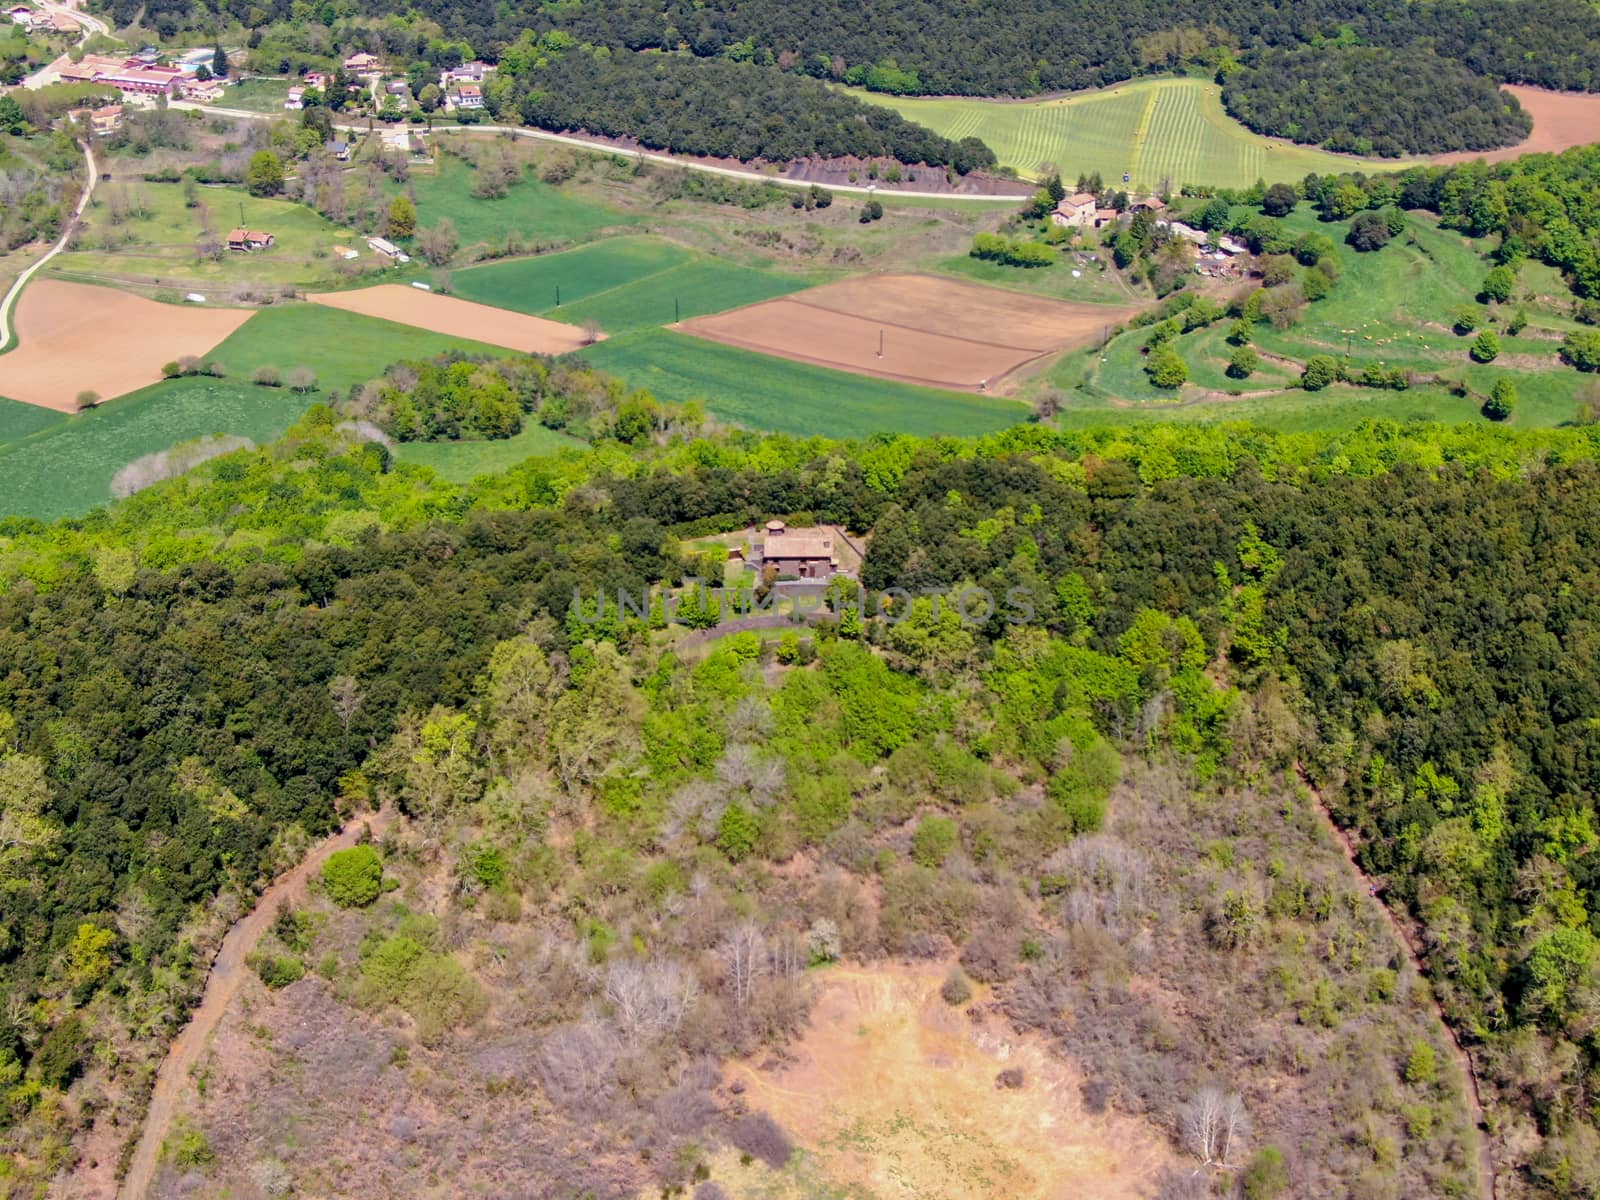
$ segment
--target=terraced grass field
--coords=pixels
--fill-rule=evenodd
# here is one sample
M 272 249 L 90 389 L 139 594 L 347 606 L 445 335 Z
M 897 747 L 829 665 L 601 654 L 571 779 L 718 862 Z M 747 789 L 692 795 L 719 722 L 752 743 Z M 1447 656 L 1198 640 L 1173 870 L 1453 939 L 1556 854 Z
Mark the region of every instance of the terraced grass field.
M 601 231 L 637 223 L 639 218 L 564 192 L 527 173 L 499 199 L 474 197 L 475 170 L 455 157 L 442 156 L 436 173 L 417 172 L 408 185 L 415 193 L 419 227 L 430 228 L 446 217 L 454 224 L 462 248 L 481 243 L 490 244 L 502 243 L 513 232 L 526 243 L 569 244 L 597 236 Z
M 1033 178 L 1043 174 L 1048 163 L 1066 179 L 1098 171 L 1108 184 L 1130 175 L 1130 188 L 1145 191 L 1175 190 L 1186 183 L 1243 188 L 1261 177 L 1270 182 L 1299 180 L 1308 173 L 1378 168 L 1381 164 L 1263 138 L 1233 120 L 1223 109 L 1219 87 L 1206 79 L 1172 78 L 1134 81 L 1103 90 L 1048 100 L 1020 102 L 962 98 L 906 98 L 854 92 L 863 101 L 887 106 L 949 138 L 978 136 L 994 149 L 1001 164 Z
M 608 335 L 662 325 L 782 296 L 832 277 L 819 274 L 802 277 L 764 268 L 743 266 L 654 237 L 635 236 L 605 240 L 562 253 L 515 260 L 454 272 L 451 285 L 455 295 L 468 299 L 576 325 L 592 318 Z

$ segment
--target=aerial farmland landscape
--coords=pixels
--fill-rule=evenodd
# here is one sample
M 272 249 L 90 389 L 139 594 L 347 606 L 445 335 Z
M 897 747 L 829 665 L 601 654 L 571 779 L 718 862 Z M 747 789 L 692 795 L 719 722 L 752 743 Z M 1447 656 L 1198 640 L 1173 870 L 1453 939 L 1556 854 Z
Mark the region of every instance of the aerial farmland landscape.
M 1113 10 L 1092 1 L 601 0 L 396 8 L 375 0 L 17 0 L 0 21 L 0 1200 L 536 1197 L 540 1200 L 1559 1200 L 1600 1192 L 1600 82 L 1600 13 L 1589 0 L 1134 0 Z

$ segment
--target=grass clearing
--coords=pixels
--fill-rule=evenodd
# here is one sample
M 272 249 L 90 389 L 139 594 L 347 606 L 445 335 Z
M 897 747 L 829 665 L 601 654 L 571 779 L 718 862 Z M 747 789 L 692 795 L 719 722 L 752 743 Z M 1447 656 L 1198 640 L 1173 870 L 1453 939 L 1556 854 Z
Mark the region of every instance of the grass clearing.
M 1019 403 L 990 396 L 969 395 L 873 379 L 703 341 L 666 330 L 645 330 L 609 340 L 579 352 L 584 359 L 663 399 L 678 402 L 700 399 L 718 419 L 745 427 L 801 435 L 860 437 L 880 432 L 967 435 L 1003 429 L 1027 419 L 1030 411 Z
M 51 427 L 66 419 L 65 414 L 38 406 L 7 399 L 0 399 L 0 449 L 13 442 L 22 440 Z M 4 359 L 0 357 L 0 370 L 3 370 Z
M 1129 173 L 1131 187 L 1142 191 L 1176 189 L 1185 183 L 1242 188 L 1261 178 L 1273 181 L 1297 181 L 1313 170 L 1321 173 L 1368 169 L 1394 169 L 1396 164 L 1342 156 L 1259 136 L 1227 115 L 1216 83 L 1191 77 L 1135 80 L 1103 90 L 1047 100 L 1018 102 L 961 98 L 906 98 L 856 91 L 858 99 L 895 109 L 905 117 L 950 138 L 979 136 L 993 148 L 1001 164 L 1033 178 L 1042 174 L 1043 164 L 1052 164 L 1066 179 L 1098 171 L 1109 185 Z
M 283 107 L 290 84 L 289 79 L 258 77 L 243 80 L 225 89 L 217 107 L 237 109 L 254 112 L 286 112 Z
M 398 443 L 394 448 L 396 456 L 403 461 L 429 467 L 450 482 L 465 483 L 481 475 L 500 473 L 532 457 L 552 455 L 568 449 L 582 449 L 586 444 L 577 438 L 540 426 L 530 416 L 523 430 L 512 438 L 480 441 Z

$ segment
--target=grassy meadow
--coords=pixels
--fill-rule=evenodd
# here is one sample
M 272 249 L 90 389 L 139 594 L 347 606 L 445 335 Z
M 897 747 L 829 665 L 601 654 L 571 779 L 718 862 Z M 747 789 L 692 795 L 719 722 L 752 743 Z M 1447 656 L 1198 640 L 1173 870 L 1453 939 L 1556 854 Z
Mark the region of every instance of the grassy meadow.
M 1046 172 L 1045 163 L 1068 179 L 1098 171 L 1109 184 L 1130 173 L 1132 187 L 1143 191 L 1176 189 L 1187 183 L 1223 187 L 1245 187 L 1257 180 L 1297 181 L 1313 170 L 1320 173 L 1377 168 L 1380 164 L 1276 141 L 1253 133 L 1226 114 L 1217 84 L 1194 77 L 1137 80 L 1103 90 L 1046 100 L 1020 102 L 962 98 L 906 98 L 854 91 L 861 100 L 886 106 L 948 138 L 978 136 L 993 148 L 1001 164 L 1033 178 Z
M 530 418 L 521 433 L 507 439 L 480 441 L 399 443 L 394 447 L 396 456 L 404 461 L 429 467 L 450 482 L 465 482 L 484 474 L 499 473 L 531 457 L 552 455 L 568 449 L 581 449 L 587 444 L 576 438 L 541 426 Z
M 414 173 L 409 186 L 414 190 L 420 228 L 430 228 L 447 217 L 455 227 L 461 247 L 504 243 L 512 233 L 527 244 L 564 245 L 589 240 L 608 230 L 619 230 L 638 222 L 641 218 L 571 195 L 527 172 L 498 200 L 474 197 L 475 168 L 453 156 L 440 154 L 436 171 Z

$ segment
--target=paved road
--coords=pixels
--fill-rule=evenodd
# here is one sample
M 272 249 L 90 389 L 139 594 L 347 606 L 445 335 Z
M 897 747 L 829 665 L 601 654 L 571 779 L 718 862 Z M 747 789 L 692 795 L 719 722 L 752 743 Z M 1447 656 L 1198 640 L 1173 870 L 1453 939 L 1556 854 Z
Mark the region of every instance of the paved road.
M 85 141 L 83 145 L 87 168 L 87 180 L 81 196 L 58 241 L 39 259 L 20 274 L 0 302 L 0 350 L 7 349 L 12 339 L 10 315 L 23 288 L 36 272 L 64 249 L 90 201 L 98 176 L 97 166 L 91 142 Z
M 78 24 L 83 33 L 80 42 L 95 33 L 109 35 L 111 28 L 103 21 L 66 3 L 55 3 L 50 0 L 40 0 L 40 8 L 53 15 L 64 15 Z M 71 60 L 64 54 L 25 78 L 20 86 L 29 89 L 36 89 L 59 81 L 60 70 Z
M 469 133 L 509 134 L 523 138 L 566 145 L 589 151 L 679 167 L 725 177 L 803 189 L 811 187 L 810 181 L 792 179 L 747 169 L 725 167 L 657 152 L 618 147 L 589 139 L 523 127 L 481 124 L 473 126 L 438 127 L 433 130 L 435 136 Z M 871 185 L 827 184 L 828 190 L 837 193 L 945 200 L 978 203 L 1019 203 L 1022 196 L 988 195 L 881 188 Z M 242 119 L 271 119 L 283 114 L 258 112 L 173 100 L 169 108 L 188 109 Z M 370 126 L 364 121 L 335 122 L 335 129 L 365 133 Z
M 356 844 L 364 829 L 370 828 L 374 837 L 380 836 L 396 816 L 393 808 L 351 819 L 344 828 L 315 847 L 299 864 L 273 882 L 261 895 L 254 908 L 228 931 L 219 948 L 208 975 L 202 1001 L 169 1050 L 159 1070 L 134 1158 L 118 1193 L 119 1200 L 144 1200 L 159 1164 L 160 1152 L 183 1094 L 193 1084 L 189 1073 L 198 1063 L 216 1027 L 248 972 L 244 962 L 275 917 L 280 902 L 301 900 L 311 875 L 336 851 Z

